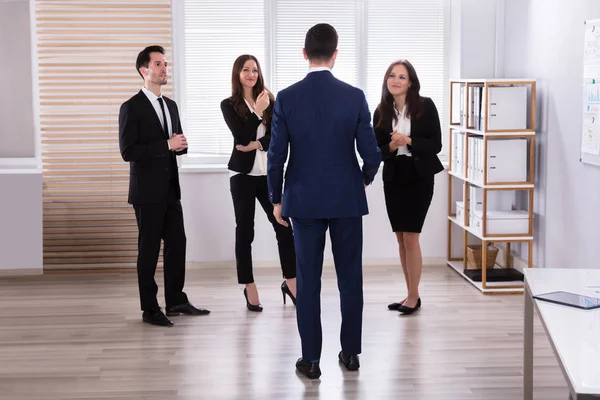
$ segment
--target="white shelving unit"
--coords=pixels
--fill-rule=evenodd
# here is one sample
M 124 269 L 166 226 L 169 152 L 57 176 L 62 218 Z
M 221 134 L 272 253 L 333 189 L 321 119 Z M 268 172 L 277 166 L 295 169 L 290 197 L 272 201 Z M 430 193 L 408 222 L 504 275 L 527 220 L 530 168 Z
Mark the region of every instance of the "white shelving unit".
M 488 281 L 489 270 L 485 268 L 488 246 L 494 243 L 505 243 L 505 260 L 503 268 L 497 261 L 493 269 L 512 268 L 511 243 L 525 243 L 528 247 L 528 267 L 532 268 L 533 226 L 533 196 L 534 192 L 536 81 L 532 79 L 452 79 L 450 83 L 450 158 L 448 196 L 448 237 L 447 264 L 483 293 L 523 293 L 523 284 L 521 280 L 496 282 Z M 482 245 L 483 268 L 480 272 L 481 281 L 471 279 L 472 274 L 467 274 L 467 248 L 475 241 Z M 453 256 L 456 232 L 462 232 L 462 256 Z M 518 207 L 506 196 L 525 192 L 527 199 Z M 457 201 L 460 206 L 459 218 L 457 214 Z

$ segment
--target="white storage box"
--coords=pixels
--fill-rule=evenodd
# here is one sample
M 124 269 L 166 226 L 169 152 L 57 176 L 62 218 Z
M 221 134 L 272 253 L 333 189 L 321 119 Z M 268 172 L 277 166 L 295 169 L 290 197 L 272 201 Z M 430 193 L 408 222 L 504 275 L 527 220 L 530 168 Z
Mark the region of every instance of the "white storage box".
M 486 215 L 487 217 L 487 235 L 506 235 L 529 234 L 529 212 L 524 210 L 498 211 L 489 210 Z M 470 226 L 481 235 L 483 235 L 483 210 L 477 210 L 470 213 Z
M 528 151 L 528 144 L 527 139 L 488 139 L 487 166 L 487 179 L 488 183 L 503 182 L 526 182 L 528 169 L 527 163 Z
M 523 130 L 527 129 L 527 100 L 528 90 L 526 86 L 514 86 L 512 87 L 490 87 L 488 90 L 488 130 Z
M 461 201 L 457 201 L 456 204 L 456 216 L 457 220 L 460 224 L 464 224 L 464 203 Z

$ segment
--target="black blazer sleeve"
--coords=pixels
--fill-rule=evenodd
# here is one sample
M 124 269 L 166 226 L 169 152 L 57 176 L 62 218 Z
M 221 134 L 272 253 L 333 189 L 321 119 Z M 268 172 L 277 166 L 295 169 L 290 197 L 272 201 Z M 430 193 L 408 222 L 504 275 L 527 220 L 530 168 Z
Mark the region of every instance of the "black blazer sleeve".
M 384 128 L 377 128 L 376 126 L 379 121 L 380 116 L 378 110 L 375 110 L 373 120 L 373 124 L 377 140 L 377 143 L 381 151 L 383 161 L 391 158 L 397 156 L 397 149 L 393 151 L 390 151 L 389 143 L 391 142 L 391 138 L 390 133 Z
M 183 134 L 183 130 L 182 128 L 181 121 L 177 105 L 174 101 L 171 102 L 176 111 L 177 123 L 177 129 L 174 133 Z M 188 148 L 183 149 L 183 150 L 175 152 L 176 155 L 183 155 L 188 153 Z
M 127 162 L 134 161 L 143 161 L 154 158 L 159 158 L 168 156 L 170 151 L 168 147 L 167 140 L 163 140 L 146 143 L 140 143 L 139 137 L 140 133 L 140 121 L 131 101 L 128 101 L 122 104 L 119 113 L 119 142 L 120 150 L 123 160 Z
M 234 144 L 248 145 L 252 141 L 256 140 L 256 135 L 257 129 L 261 122 L 262 122 L 255 113 L 250 113 L 246 122 L 243 122 L 236 113 L 231 103 L 230 98 L 221 101 L 221 108 L 224 119 L 234 138 Z M 264 151 L 268 148 L 268 142 L 270 139 L 270 133 L 269 138 L 264 141 L 260 141 Z
M 268 151 L 269 146 L 271 138 L 271 130 L 269 126 L 267 126 L 266 129 L 265 134 L 262 138 L 258 139 L 258 141 L 261 145 L 261 147 L 262 151 Z
M 183 155 L 188 153 L 188 148 L 186 148 L 180 151 L 175 152 L 176 155 Z M 181 124 L 181 120 L 178 118 L 179 121 L 178 126 L 178 132 L 176 133 L 182 134 L 183 132 Z
M 424 113 L 420 128 L 421 132 L 417 135 L 413 135 L 411 131 L 411 139 L 412 143 L 409 148 L 413 153 L 423 153 L 435 155 L 441 151 L 442 147 L 442 138 L 441 129 L 438 112 L 433 101 L 429 98 L 425 97 L 424 100 Z

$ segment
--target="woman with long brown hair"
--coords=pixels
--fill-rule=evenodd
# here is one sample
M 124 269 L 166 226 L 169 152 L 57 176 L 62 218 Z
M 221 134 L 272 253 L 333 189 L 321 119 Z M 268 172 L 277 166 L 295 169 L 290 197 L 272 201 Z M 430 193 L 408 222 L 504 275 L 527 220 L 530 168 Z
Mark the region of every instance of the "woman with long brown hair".
M 393 63 L 388 67 L 383 81 L 381 100 L 374 114 L 374 127 L 384 162 L 383 173 L 384 190 L 386 207 L 392 229 L 396 236 L 399 247 L 400 260 L 409 293 L 405 299 L 388 305 L 389 310 L 397 310 L 404 314 L 411 314 L 421 307 L 419 288 L 422 269 L 422 257 L 419 238 L 434 192 L 434 175 L 444 169 L 437 156 L 442 147 L 440 120 L 434 102 L 429 98 L 420 96 L 420 83 L 415 70 L 408 60 L 400 60 Z
M 257 288 L 254 281 L 251 248 L 254 237 L 255 204 L 257 199 L 274 228 L 278 244 L 279 256 L 284 279 L 281 288 L 284 304 L 287 294 L 295 305 L 296 290 L 296 264 L 293 234 L 291 226 L 285 227 L 277 223 L 273 214 L 273 206 L 269 200 L 266 172 L 267 160 L 266 155 L 269 147 L 271 122 L 273 111 L 274 96 L 266 89 L 259 61 L 253 55 L 241 55 L 235 60 L 232 71 L 232 95 L 221 102 L 221 108 L 225 121 L 232 133 L 234 140 L 234 146 L 228 165 L 230 173 L 230 186 L 236 220 L 235 249 L 238 283 L 245 285 L 244 292 L 247 308 L 251 311 L 262 311 Z

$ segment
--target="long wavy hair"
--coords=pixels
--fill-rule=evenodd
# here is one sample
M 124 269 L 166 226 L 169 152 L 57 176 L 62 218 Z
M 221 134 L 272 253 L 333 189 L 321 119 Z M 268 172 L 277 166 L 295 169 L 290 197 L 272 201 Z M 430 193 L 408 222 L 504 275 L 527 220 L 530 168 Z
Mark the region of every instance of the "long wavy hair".
M 407 91 L 406 98 L 406 103 L 407 115 L 412 119 L 417 119 L 422 116 L 423 110 L 423 100 L 420 94 L 420 83 L 413 65 L 407 60 L 402 59 L 394 62 L 389 66 L 385 74 L 382 86 L 382 93 L 380 102 L 377 108 L 380 117 L 376 126 L 378 128 L 385 127 L 391 120 L 395 125 L 397 122 L 397 117 L 394 108 L 394 100 L 393 96 L 389 91 L 387 85 L 387 81 L 390 74 L 394 67 L 398 65 L 402 65 L 407 69 L 410 86 Z
M 232 81 L 232 93 L 231 102 L 236 113 L 245 120 L 247 119 L 250 112 L 244 100 L 244 89 L 242 84 L 240 81 L 240 74 L 247 60 L 251 60 L 255 61 L 258 69 L 258 77 L 252 91 L 253 100 L 256 100 L 259 94 L 266 89 L 259 61 L 253 55 L 246 54 L 238 56 L 233 65 L 231 83 Z M 274 96 L 271 92 L 267 90 L 270 101 L 269 107 L 263 112 L 262 121 L 268 128 L 270 125 L 273 113 Z

